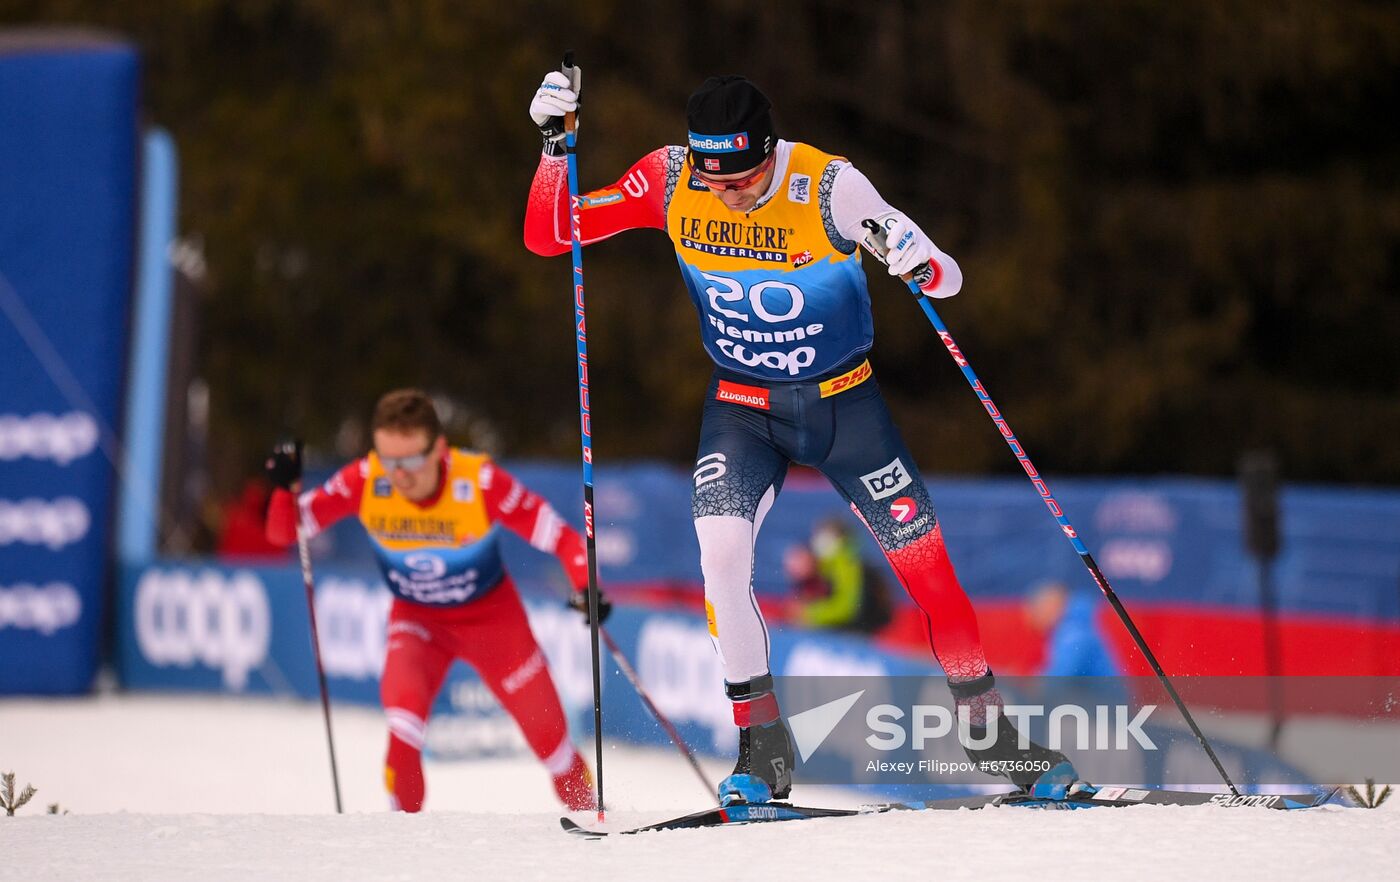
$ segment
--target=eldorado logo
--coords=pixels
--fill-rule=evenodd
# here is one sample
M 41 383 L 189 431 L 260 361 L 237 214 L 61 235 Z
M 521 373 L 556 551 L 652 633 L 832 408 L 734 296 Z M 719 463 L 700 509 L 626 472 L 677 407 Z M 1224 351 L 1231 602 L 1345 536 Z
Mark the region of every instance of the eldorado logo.
M 768 388 L 744 385 L 721 380 L 716 395 L 716 400 L 733 403 L 762 410 L 770 410 L 769 392 Z

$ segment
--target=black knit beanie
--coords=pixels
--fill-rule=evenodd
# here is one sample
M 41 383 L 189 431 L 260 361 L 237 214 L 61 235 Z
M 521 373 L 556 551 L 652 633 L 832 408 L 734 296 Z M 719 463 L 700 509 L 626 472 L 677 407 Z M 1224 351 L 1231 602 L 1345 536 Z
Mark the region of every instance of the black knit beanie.
M 687 105 L 690 161 L 696 170 L 707 175 L 729 175 L 755 168 L 764 161 L 776 145 L 769 99 L 743 76 L 727 75 L 708 78 L 690 98 Z

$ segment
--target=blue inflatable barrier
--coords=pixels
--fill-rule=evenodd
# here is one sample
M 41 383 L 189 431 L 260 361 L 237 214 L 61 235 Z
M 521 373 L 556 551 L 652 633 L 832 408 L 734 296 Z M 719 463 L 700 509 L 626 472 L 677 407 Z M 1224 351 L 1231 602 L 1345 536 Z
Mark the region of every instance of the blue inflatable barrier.
M 0 372 L 0 693 L 76 693 L 88 690 L 97 666 L 111 525 L 114 456 L 126 346 L 127 311 L 132 278 L 137 144 L 138 58 L 131 46 L 98 38 L 17 33 L 0 46 L 0 338 L 5 367 Z

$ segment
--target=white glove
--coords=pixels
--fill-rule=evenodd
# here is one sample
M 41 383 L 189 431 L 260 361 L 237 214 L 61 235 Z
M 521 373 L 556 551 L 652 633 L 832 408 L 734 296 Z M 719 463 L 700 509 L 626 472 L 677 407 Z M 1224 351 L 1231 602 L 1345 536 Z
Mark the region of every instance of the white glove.
M 546 151 L 555 156 L 559 153 L 558 146 L 565 136 L 564 125 L 564 114 L 578 111 L 581 86 L 581 69 L 574 66 L 572 79 L 561 71 L 553 71 L 546 74 L 530 105 L 530 117 L 540 129 L 545 141 Z
M 956 263 L 939 249 L 910 218 L 897 210 L 886 212 L 874 219 L 883 232 L 883 242 L 867 229 L 862 242 L 871 253 L 887 265 L 889 274 L 898 278 L 912 273 L 915 281 L 926 295 L 938 298 L 954 296 L 960 290 L 962 278 Z M 920 271 L 926 263 L 927 271 Z
M 894 276 L 903 276 L 934 257 L 936 249 L 932 242 L 912 220 L 900 212 L 888 212 L 876 219 L 885 232 L 885 248 L 884 261 L 887 265 L 889 273 Z

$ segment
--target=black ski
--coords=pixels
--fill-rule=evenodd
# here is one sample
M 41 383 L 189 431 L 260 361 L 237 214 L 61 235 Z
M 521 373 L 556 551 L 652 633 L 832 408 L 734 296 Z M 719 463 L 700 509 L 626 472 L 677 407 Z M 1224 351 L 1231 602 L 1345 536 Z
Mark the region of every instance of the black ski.
M 652 831 L 735 825 L 753 823 L 809 819 L 821 817 L 840 817 L 861 814 L 861 810 L 806 807 L 777 802 L 750 804 L 739 804 L 706 810 L 649 825 L 615 832 L 618 836 Z M 599 831 L 583 827 L 566 818 L 560 818 L 561 824 L 568 833 L 590 838 L 595 838 L 610 835 L 607 831 Z
M 1321 794 L 1274 794 L 1242 795 L 1121 787 L 1099 787 L 1062 798 L 1041 798 L 1018 792 L 1014 793 L 921 801 L 888 802 L 863 806 L 858 809 L 835 809 L 801 806 L 778 802 L 734 805 L 710 809 L 639 827 L 610 833 L 584 827 L 566 818 L 560 819 L 564 831 L 585 838 L 598 838 L 610 835 L 627 835 L 652 831 L 713 827 L 886 813 L 900 811 L 979 809 L 991 806 L 1004 806 L 1046 810 L 1070 810 L 1141 805 L 1217 805 L 1228 808 L 1249 807 L 1282 810 L 1308 809 L 1329 802 L 1337 790 Z

